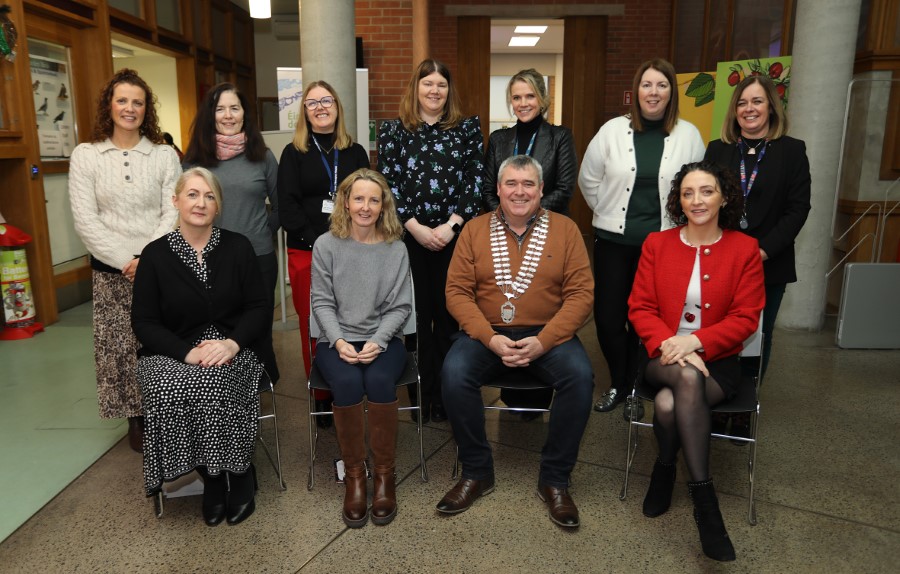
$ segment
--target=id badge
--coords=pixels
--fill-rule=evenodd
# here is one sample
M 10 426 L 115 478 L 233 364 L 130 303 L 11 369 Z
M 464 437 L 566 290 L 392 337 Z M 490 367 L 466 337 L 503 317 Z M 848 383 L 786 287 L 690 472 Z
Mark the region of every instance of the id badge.
M 334 203 L 331 199 L 323 200 L 322 208 L 322 212 L 327 214 L 331 214 L 334 209 Z

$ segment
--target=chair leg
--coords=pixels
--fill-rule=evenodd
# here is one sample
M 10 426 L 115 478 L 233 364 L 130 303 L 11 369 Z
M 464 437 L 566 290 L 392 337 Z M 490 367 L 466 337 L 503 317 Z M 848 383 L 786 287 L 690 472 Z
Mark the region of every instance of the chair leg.
M 416 422 L 420 451 L 420 465 L 421 469 L 420 474 L 422 482 L 428 482 L 429 478 L 428 475 L 424 450 L 423 423 L 420 409 Z M 422 397 L 420 379 L 417 375 L 416 385 L 417 391 L 417 397 Z
M 272 415 L 275 440 L 276 461 L 277 465 L 277 473 L 281 490 L 283 491 L 287 489 L 283 476 L 282 469 L 282 465 L 280 453 L 280 443 L 278 431 L 276 401 L 274 389 L 273 387 L 271 392 L 272 408 Z
M 309 411 L 308 417 L 309 433 L 309 453 L 308 474 L 307 489 L 311 491 L 315 485 L 314 470 L 314 465 L 316 457 L 316 452 L 318 433 L 318 428 L 314 420 L 315 415 L 313 415 L 314 410 L 312 394 L 310 395 L 308 403 Z
M 164 510 L 164 495 L 161 487 L 154 498 L 154 508 L 157 519 L 163 518 Z
M 755 485 L 756 455 L 758 440 L 759 414 L 760 409 L 758 404 L 755 416 L 751 416 L 751 434 L 752 440 L 749 451 L 748 456 L 749 491 L 748 510 L 748 523 L 754 527 L 757 523 L 757 519 L 754 493 L 755 495 Z
M 624 479 L 619 498 L 624 501 L 627 496 L 628 481 L 631 467 L 636 454 L 638 438 L 634 430 L 636 423 L 635 421 L 629 421 L 628 426 L 628 431 L 626 447 L 626 462 Z

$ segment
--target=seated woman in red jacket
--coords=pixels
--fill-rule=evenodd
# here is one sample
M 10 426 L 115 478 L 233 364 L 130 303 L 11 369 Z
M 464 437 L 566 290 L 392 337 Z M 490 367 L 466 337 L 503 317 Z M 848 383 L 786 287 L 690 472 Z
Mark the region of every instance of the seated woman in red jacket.
M 762 263 L 757 242 L 736 230 L 743 210 L 743 195 L 732 175 L 714 164 L 703 162 L 684 165 L 673 181 L 667 204 L 668 216 L 678 227 L 649 235 L 645 241 L 629 303 L 629 319 L 644 343 L 650 358 L 645 374 L 645 382 L 658 390 L 655 400 L 653 427 L 660 448 L 642 510 L 647 517 L 656 517 L 669 510 L 674 484 L 677 451 L 681 445 L 691 481 L 688 485 L 704 553 L 715 560 L 735 560 L 735 554 L 724 525 L 709 472 L 710 407 L 735 395 L 741 377 L 738 357 L 743 341 L 755 332 L 765 297 Z

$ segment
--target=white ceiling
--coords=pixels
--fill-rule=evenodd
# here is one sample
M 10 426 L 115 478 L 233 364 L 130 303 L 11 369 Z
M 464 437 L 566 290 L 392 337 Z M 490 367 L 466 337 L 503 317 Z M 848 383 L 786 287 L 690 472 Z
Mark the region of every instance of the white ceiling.
M 491 53 L 542 53 L 561 54 L 563 50 L 563 20 L 493 20 L 491 28 Z M 509 40 L 516 25 L 544 25 L 549 26 L 535 47 L 508 47 Z M 298 0 L 271 0 L 272 15 L 291 15 L 298 14 Z M 249 11 L 249 0 L 233 0 L 231 1 Z

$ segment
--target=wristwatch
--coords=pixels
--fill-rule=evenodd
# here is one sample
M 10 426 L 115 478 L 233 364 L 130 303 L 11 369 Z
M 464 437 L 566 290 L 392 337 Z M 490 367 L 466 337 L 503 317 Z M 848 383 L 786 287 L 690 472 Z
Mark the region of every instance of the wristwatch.
M 451 228 L 454 233 L 454 234 L 458 234 L 461 230 L 463 226 L 459 223 L 455 222 L 451 224 Z

